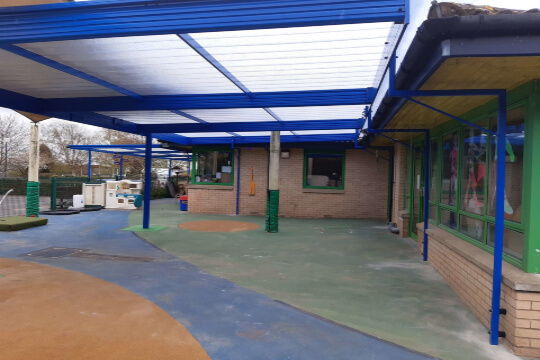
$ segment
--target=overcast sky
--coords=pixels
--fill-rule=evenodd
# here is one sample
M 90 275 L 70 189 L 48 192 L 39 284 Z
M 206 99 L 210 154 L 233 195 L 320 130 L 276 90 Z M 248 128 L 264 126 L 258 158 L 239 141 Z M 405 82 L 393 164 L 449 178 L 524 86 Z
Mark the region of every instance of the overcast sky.
M 416 30 L 427 17 L 428 10 L 431 5 L 431 0 L 410 0 L 411 10 L 411 22 L 406 32 L 398 49 L 398 55 L 402 58 L 411 41 L 414 37 Z M 463 1 L 455 0 L 452 2 L 480 5 L 489 5 L 494 7 L 511 8 L 511 9 L 526 10 L 539 7 L 540 3 L 538 0 L 515 0 L 511 1 L 507 0 L 475 0 Z M 0 108 L 0 115 L 9 113 L 13 113 L 11 110 Z M 51 119 L 45 121 L 50 124 L 61 120 Z M 92 126 L 88 126 L 88 130 L 93 132 L 97 129 Z M 93 1 L 91 0 L 75 0 L 78 1 Z

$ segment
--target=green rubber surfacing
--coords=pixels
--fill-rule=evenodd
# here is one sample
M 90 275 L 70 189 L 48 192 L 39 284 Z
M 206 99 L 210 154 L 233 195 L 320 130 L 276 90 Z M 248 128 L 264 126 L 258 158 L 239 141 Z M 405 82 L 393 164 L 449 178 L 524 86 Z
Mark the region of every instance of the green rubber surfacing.
M 0 231 L 16 231 L 34 227 L 46 225 L 48 223 L 48 219 L 44 218 L 40 218 L 17 216 L 10 217 L 0 218 Z
M 266 217 L 251 216 L 205 215 L 179 212 L 175 203 L 155 202 L 152 207 L 151 216 L 153 224 L 169 227 L 161 231 L 139 233 L 144 239 L 170 253 L 206 271 L 316 315 L 415 350 L 446 360 L 507 360 L 518 359 L 504 348 L 489 345 L 487 331 L 430 265 L 422 260 L 414 248 L 395 235 L 389 233 L 384 221 L 349 219 L 301 219 L 279 218 L 279 233 L 274 234 L 264 231 Z M 198 220 L 229 220 L 251 222 L 261 225 L 261 230 L 232 233 L 195 233 L 179 228 L 178 224 Z M 129 223 L 133 225 L 142 223 L 142 213 L 133 211 L 129 217 Z
M 150 225 L 148 229 L 144 229 L 142 225 L 134 225 L 130 226 L 119 230 L 127 231 L 144 232 L 157 232 L 167 228 L 167 226 L 158 226 Z

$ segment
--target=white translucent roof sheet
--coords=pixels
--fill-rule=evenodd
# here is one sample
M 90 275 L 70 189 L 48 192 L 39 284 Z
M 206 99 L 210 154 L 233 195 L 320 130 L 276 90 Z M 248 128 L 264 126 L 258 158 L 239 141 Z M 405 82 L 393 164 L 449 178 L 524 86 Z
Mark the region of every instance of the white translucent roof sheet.
M 298 131 L 294 132 L 298 135 L 315 135 L 336 134 L 352 134 L 356 132 L 356 129 L 341 129 L 337 130 L 314 130 Z
M 373 86 L 376 81 L 377 72 L 393 28 L 393 23 L 375 23 L 373 24 L 356 24 L 277 29 L 270 29 L 190 34 L 197 42 L 202 47 L 241 82 L 251 92 L 362 88 Z
M 357 119 L 362 117 L 362 114 L 365 108 L 365 105 L 343 105 L 339 106 L 322 106 L 300 107 L 292 107 L 270 108 L 281 120 L 286 121 L 319 120 L 328 120 L 351 119 Z
M 95 150 L 98 151 L 105 151 L 123 153 L 131 153 L 139 151 L 139 149 L 135 149 L 119 148 L 115 148 L 105 147 L 101 148 L 99 147 L 95 147 Z M 142 150 L 144 151 L 144 147 Z
M 181 135 L 185 137 L 191 137 L 195 138 L 204 137 L 231 137 L 235 136 L 231 134 L 226 132 L 208 132 L 206 133 L 179 133 L 176 135 Z
M 268 131 L 260 131 L 258 132 L 235 132 L 237 135 L 245 137 L 258 136 L 270 136 L 272 132 Z M 286 136 L 293 135 L 291 132 L 287 131 L 283 131 L 279 134 L 282 136 Z
M 170 124 L 193 123 L 198 123 L 195 121 L 187 118 L 172 112 L 168 111 L 136 111 L 118 112 L 113 111 L 109 112 L 100 112 L 100 114 L 115 118 L 122 119 L 131 122 L 139 124 Z
M 117 92 L 93 83 L 68 74 L 41 64 L 13 54 L 4 50 L 0 50 L 0 87 L 15 92 L 40 98 L 44 98 L 67 97 L 65 98 L 80 97 L 117 96 L 124 96 Z
M 277 121 L 267 112 L 261 108 L 231 108 L 229 109 L 207 109 L 181 110 L 184 112 L 197 118 L 211 123 L 230 122 L 252 122 Z
M 124 88 L 141 95 L 203 94 L 208 93 L 228 93 L 241 92 L 238 88 L 181 39 L 176 35 L 161 35 L 157 36 L 148 36 L 64 41 L 37 43 L 19 44 L 19 46 L 36 53 Z

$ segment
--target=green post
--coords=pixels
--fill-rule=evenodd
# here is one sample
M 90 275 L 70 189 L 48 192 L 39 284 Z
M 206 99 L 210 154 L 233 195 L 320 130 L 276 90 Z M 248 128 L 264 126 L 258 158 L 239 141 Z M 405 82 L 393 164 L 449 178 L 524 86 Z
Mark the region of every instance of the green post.
M 279 199 L 279 190 L 268 190 L 267 197 L 266 225 L 265 230 L 267 232 L 273 233 L 277 233 L 279 229 L 278 228 Z
M 27 186 L 27 196 L 26 213 L 26 217 L 39 217 L 39 195 L 40 183 L 38 182 L 28 181 Z
M 525 149 L 524 160 L 523 189 L 523 214 L 526 215 L 522 218 L 524 229 L 523 270 L 529 273 L 540 273 L 540 254 L 538 250 L 540 246 L 540 222 L 537 220 L 540 219 L 540 186 L 537 185 L 540 183 L 540 93 L 533 93 L 529 98 L 527 113 Z

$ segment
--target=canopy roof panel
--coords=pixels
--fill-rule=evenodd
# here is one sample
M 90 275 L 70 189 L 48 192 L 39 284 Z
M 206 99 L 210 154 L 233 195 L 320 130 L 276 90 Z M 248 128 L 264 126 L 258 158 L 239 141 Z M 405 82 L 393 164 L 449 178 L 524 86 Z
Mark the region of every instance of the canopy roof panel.
M 148 36 L 77 40 L 24 44 L 18 45 L 22 48 L 122 87 L 143 96 L 155 95 L 227 93 L 241 92 L 238 88 L 182 40 L 176 35 L 161 35 L 157 36 Z
M 75 150 L 90 151 L 95 152 L 106 153 L 130 156 L 145 157 L 145 144 L 115 144 L 113 145 L 68 145 L 69 148 Z M 191 157 L 191 153 L 183 151 L 167 148 L 160 144 L 154 144 L 152 147 L 152 158 L 156 159 L 173 160 L 183 160 L 188 161 Z
M 270 131 L 283 131 L 285 137 L 299 138 L 297 131 L 316 130 L 316 136 L 347 139 L 364 123 L 360 120 L 365 106 L 371 104 L 382 74 L 407 22 L 407 0 L 320 0 L 307 2 L 298 0 L 192 0 L 97 0 L 90 2 L 80 2 L 0 9 L 0 98 L 0 106 L 140 134 L 182 134 L 181 139 L 263 138 Z

